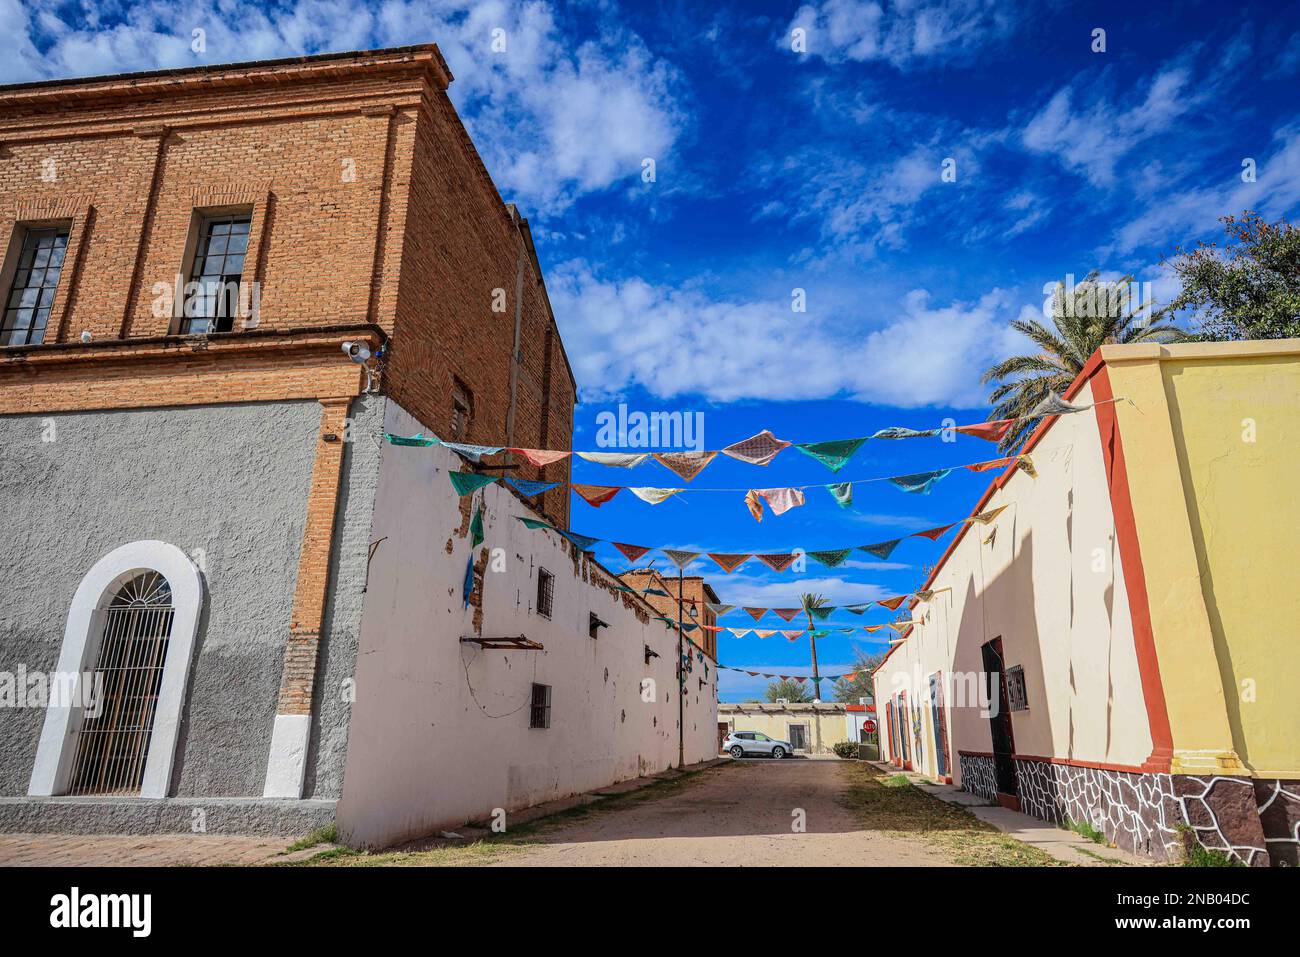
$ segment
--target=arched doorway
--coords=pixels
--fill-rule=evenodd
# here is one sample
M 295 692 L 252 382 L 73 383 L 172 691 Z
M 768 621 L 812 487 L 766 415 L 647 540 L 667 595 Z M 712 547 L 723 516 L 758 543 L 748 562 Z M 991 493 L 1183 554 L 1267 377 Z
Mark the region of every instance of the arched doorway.
M 170 584 L 158 571 L 148 570 L 127 579 L 110 599 L 104 613 L 93 667 L 95 696 L 94 706 L 84 711 L 81 726 L 77 731 L 69 794 L 119 795 L 132 796 L 140 793 L 175 613 Z

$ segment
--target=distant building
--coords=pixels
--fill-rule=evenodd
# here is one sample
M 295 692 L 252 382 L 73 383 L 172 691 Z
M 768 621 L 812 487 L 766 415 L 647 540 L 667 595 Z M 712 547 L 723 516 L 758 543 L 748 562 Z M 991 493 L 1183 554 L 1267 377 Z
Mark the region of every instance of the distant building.
M 699 576 L 686 576 L 681 579 L 682 619 L 688 636 L 716 661 L 717 632 L 712 630 L 716 625 L 717 615 L 707 604 L 721 604 L 718 596 L 705 579 Z M 652 593 L 643 595 L 644 599 L 662 615 L 675 621 L 678 617 L 678 576 L 664 575 L 653 569 L 635 569 L 624 573 L 620 577 L 628 586 L 643 591 L 651 589 Z
M 972 512 L 996 517 L 962 526 L 908 612 L 921 623 L 905 633 L 873 675 L 887 759 L 1050 821 L 1088 823 L 1121 847 L 1165 859 L 1177 855 L 1184 832 L 1251 865 L 1300 864 L 1300 640 L 1300 589 L 1279 579 L 1279 570 L 1293 569 L 1300 532 L 1300 498 L 1293 494 L 1300 454 L 1300 340 L 1223 343 L 1106 345 L 1093 355 L 1064 398 L 1090 410 L 1046 418 L 1025 444 L 1034 471 L 1012 467 L 993 481 Z
M 834 743 L 857 740 L 854 719 L 850 717 L 845 704 L 825 702 L 756 703 L 718 703 L 718 722 L 730 731 L 757 731 L 779 740 L 790 741 L 796 753 L 808 754 L 831 753 Z

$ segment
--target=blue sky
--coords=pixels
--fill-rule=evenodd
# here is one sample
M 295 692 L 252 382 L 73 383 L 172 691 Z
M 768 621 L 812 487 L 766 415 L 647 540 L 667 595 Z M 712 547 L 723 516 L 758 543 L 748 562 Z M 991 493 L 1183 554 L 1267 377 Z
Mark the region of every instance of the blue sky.
M 1044 284 L 1097 267 L 1112 276 L 1130 272 L 1162 301 L 1175 289 L 1160 258 L 1220 232 L 1216 217 L 1248 208 L 1293 219 L 1300 201 L 1300 9 L 1276 3 L 1078 4 L 871 2 L 645 4 L 514 2 L 59 3 L 0 0 L 0 83 L 437 41 L 456 76 L 450 92 L 503 195 L 530 216 L 555 310 L 581 389 L 575 446 L 594 446 L 596 414 L 624 402 L 631 410 L 704 413 L 706 447 L 717 448 L 766 428 L 794 442 L 862 435 L 886 425 L 928 426 L 985 419 L 980 370 L 1027 345 L 1006 329 L 1008 319 L 1042 309 Z M 860 488 L 851 513 L 814 489 L 805 507 L 755 524 L 737 494 L 689 493 L 654 508 L 626 494 L 598 510 L 574 499 L 574 530 L 634 542 L 734 551 L 829 547 L 877 541 L 967 515 L 988 477 L 958 472 L 923 498 L 879 484 Z M 794 606 L 801 591 L 821 591 L 840 604 L 914 589 L 945 545 L 912 538 L 885 564 L 864 556 L 848 568 L 779 575 L 748 565 L 729 577 L 700 562 L 726 602 Z M 992 458 L 992 445 L 966 440 L 870 443 L 840 477 L 872 477 Z M 691 484 L 702 487 L 770 486 L 830 481 L 821 465 L 787 450 L 767 470 L 719 459 Z M 807 673 L 807 643 L 720 637 L 720 660 L 741 667 Z M 577 463 L 578 482 L 680 485 L 654 463 L 628 473 Z M 824 672 L 851 662 L 853 644 L 839 636 L 818 644 Z M 724 672 L 724 700 L 754 694 L 762 684 Z M 806 290 L 807 312 L 791 311 L 793 289 Z M 790 49 L 794 29 L 806 31 L 806 53 Z M 627 565 L 615 551 L 600 551 L 616 571 Z M 1092 52 L 1096 28 L 1105 31 L 1106 52 Z M 1258 169 L 1254 183 L 1241 179 L 1245 158 Z M 505 51 L 492 50 L 493 30 L 504 30 Z M 939 176 L 947 159 L 955 162 L 955 182 Z M 644 159 L 655 160 L 654 182 L 642 178 Z M 204 30 L 204 50 L 192 50 L 194 30 Z

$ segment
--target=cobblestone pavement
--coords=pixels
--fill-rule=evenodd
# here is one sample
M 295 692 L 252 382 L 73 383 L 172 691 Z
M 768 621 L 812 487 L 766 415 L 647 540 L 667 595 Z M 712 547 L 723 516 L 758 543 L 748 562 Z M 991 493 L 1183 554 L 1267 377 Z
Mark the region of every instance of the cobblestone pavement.
M 0 866 L 177 866 L 257 863 L 283 851 L 289 842 L 285 838 L 254 836 L 174 834 L 144 835 L 0 834 Z

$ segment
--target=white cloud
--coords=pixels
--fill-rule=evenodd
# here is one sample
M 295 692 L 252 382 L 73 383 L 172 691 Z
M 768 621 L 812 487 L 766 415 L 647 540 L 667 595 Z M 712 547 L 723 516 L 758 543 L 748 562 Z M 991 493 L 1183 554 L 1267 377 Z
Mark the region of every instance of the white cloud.
M 1171 192 L 1150 202 L 1144 212 L 1118 229 L 1113 244 L 1103 250 L 1103 255 L 1113 251 L 1128 252 L 1142 247 L 1159 246 L 1165 253 L 1172 253 L 1174 246 L 1190 247 L 1196 239 L 1218 230 L 1218 217 L 1238 214 L 1249 208 L 1270 218 L 1293 214 L 1300 201 L 1300 124 L 1294 124 L 1275 131 L 1272 153 L 1257 157 L 1257 182 L 1249 183 L 1241 181 L 1241 169 L 1228 167 L 1217 184 L 1195 189 Z
M 1150 80 L 1140 101 L 1125 109 L 1103 96 L 1094 95 L 1086 106 L 1076 107 L 1078 101 L 1085 98 L 1081 81 L 1069 85 L 1056 92 L 1044 107 L 1028 121 L 1021 134 L 1021 143 L 1031 152 L 1054 155 L 1064 167 L 1080 174 L 1096 186 L 1110 186 L 1116 180 L 1116 168 L 1120 161 L 1147 140 L 1167 131 L 1175 121 L 1197 107 L 1202 98 L 1191 90 L 1192 78 L 1190 68 L 1184 63 L 1178 63 L 1161 71 Z
M 558 212 L 582 194 L 604 190 L 621 182 L 639 183 L 642 158 L 653 157 L 661 166 L 670 158 L 688 119 L 676 93 L 677 73 L 668 63 L 652 56 L 638 36 L 603 25 L 598 41 L 581 42 L 569 35 L 550 5 L 536 0 L 387 0 L 373 11 L 349 0 L 298 0 L 284 7 L 234 0 L 219 4 L 146 2 L 129 7 L 122 22 L 103 27 L 92 13 L 77 21 L 61 19 L 61 8 L 50 6 L 34 22 L 16 0 L 0 0 L 6 31 L 0 42 L 0 76 L 5 82 L 171 68 L 436 41 L 456 78 L 450 89 L 502 193 L 532 212 Z M 206 30 L 204 52 L 191 51 L 192 30 Z M 491 46 L 496 27 L 505 30 L 505 51 L 495 52 Z
M 963 60 L 981 47 L 1006 37 L 1015 26 L 1013 12 L 1008 4 L 989 0 L 900 0 L 887 4 L 862 0 L 823 0 L 801 6 L 778 43 L 786 50 L 791 50 L 791 32 L 798 27 L 807 31 L 807 53 L 831 62 L 854 61 L 886 61 L 901 69 L 927 61 Z
M 1025 342 L 1006 323 L 1021 307 L 1007 291 L 993 290 L 976 301 L 934 305 L 926 290 L 911 291 L 898 304 L 873 303 L 870 311 L 856 316 L 815 317 L 812 313 L 791 313 L 789 299 L 714 299 L 698 284 L 679 286 L 654 285 L 640 278 L 602 279 L 584 262 L 568 262 L 553 269 L 548 277 L 549 292 L 585 400 L 614 398 L 635 385 L 662 399 L 697 395 L 713 403 L 747 399 L 804 400 L 839 396 L 908 408 L 929 406 L 980 407 L 986 395 L 978 380 L 983 370 Z

